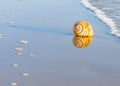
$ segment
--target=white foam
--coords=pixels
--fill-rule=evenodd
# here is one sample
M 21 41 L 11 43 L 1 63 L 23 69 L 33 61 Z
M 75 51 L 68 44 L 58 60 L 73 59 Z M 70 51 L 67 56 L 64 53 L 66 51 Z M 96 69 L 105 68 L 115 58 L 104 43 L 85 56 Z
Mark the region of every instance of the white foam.
M 108 15 L 107 17 L 103 11 L 95 7 L 91 4 L 90 4 L 89 0 L 82 0 L 81 3 L 87 8 L 95 12 L 95 16 L 105 23 L 105 24 L 111 28 L 111 34 L 116 35 L 114 36 L 120 37 L 120 34 L 118 29 L 117 31 L 117 26 L 116 25 L 112 18 L 109 18 Z

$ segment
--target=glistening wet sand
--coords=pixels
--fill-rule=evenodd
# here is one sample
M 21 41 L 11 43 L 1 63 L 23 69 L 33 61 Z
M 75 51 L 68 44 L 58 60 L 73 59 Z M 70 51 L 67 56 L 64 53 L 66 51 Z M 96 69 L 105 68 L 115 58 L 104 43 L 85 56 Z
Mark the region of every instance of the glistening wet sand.
M 28 0 L 16 1 L 14 0 L 13 3 L 8 2 L 1 0 L 2 6 L 0 3 L 0 6 L 3 12 L 8 12 L 10 16 L 4 17 L 6 16 L 0 16 L 1 19 L 0 24 L 0 33 L 3 34 L 3 38 L 0 41 L 0 69 L 1 67 L 0 75 L 0 86 L 10 86 L 11 82 L 16 82 L 18 86 L 119 86 L 120 84 L 119 79 L 120 81 L 120 64 L 119 62 L 120 58 L 119 51 L 120 48 L 119 39 L 113 36 L 109 32 L 109 28 L 95 17 L 92 15 L 93 13 L 84 8 L 79 2 L 81 1 L 71 1 L 73 0 L 60 1 L 60 5 L 56 5 L 59 3 L 53 0 L 50 2 L 46 2 L 49 0 L 46 0 L 40 3 L 36 2 L 37 0 L 29 2 Z M 81 19 L 84 19 L 89 21 L 93 27 L 95 34 L 92 40 L 88 38 L 78 38 L 77 45 L 86 45 L 86 47 L 79 48 L 73 45 L 75 36 L 72 32 L 72 28 L 75 22 Z M 7 25 L 5 21 L 10 20 L 14 22 L 15 26 Z M 21 44 L 18 42 L 22 40 L 26 40 L 29 42 L 26 44 Z M 22 48 L 21 55 L 17 55 L 20 53 L 13 48 Z M 46 17 L 47 15 L 47 20 L 41 20 L 41 18 Z M 13 67 L 14 64 L 18 64 L 18 67 Z M 24 77 L 23 74 L 28 74 L 28 77 Z M 33 59 L 31 55 L 36 55 Z M 26 15 L 26 20 L 23 19 Z M 34 8 L 27 8 L 32 6 Z M 56 12 L 54 13 L 50 11 Z M 5 4 L 9 5 L 2 5 Z

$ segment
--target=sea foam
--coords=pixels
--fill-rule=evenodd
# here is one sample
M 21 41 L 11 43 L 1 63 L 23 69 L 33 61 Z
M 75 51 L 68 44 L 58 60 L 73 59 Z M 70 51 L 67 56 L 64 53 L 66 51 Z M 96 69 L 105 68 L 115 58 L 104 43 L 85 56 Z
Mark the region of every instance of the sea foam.
M 94 13 L 95 11 L 95 16 L 102 21 L 109 27 L 111 28 L 111 34 L 116 36 L 119 37 L 120 37 L 120 33 L 118 32 L 120 32 L 117 28 L 117 26 L 115 22 L 114 23 L 113 19 L 108 17 L 105 13 L 105 12 L 92 5 L 89 1 L 90 0 L 81 0 L 81 3 L 87 8 L 93 11 Z

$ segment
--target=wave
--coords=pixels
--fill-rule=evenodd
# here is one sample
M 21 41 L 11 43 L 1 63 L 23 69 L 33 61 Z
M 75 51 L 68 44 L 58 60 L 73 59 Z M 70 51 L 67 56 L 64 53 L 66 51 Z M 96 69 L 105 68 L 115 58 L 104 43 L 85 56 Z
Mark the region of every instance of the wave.
M 105 13 L 105 12 L 92 5 L 89 1 L 90 0 L 81 0 L 81 3 L 87 8 L 94 12 L 95 12 L 95 16 L 102 21 L 109 27 L 111 28 L 111 34 L 116 36 L 119 37 L 120 37 L 120 33 L 118 32 L 120 32 L 117 28 L 117 26 L 115 22 L 114 23 L 113 19 L 108 17 Z

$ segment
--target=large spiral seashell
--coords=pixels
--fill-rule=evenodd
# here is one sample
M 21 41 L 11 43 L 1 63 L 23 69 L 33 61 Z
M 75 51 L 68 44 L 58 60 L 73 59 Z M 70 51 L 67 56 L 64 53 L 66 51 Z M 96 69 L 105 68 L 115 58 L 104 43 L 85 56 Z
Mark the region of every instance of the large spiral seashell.
M 73 32 L 75 35 L 82 36 L 93 36 L 94 34 L 92 27 L 87 21 L 82 20 L 77 22 L 76 22 L 73 28 Z
M 94 37 L 95 36 L 74 36 L 72 41 L 73 41 L 74 46 L 76 46 L 78 48 L 85 48 L 90 45 Z

